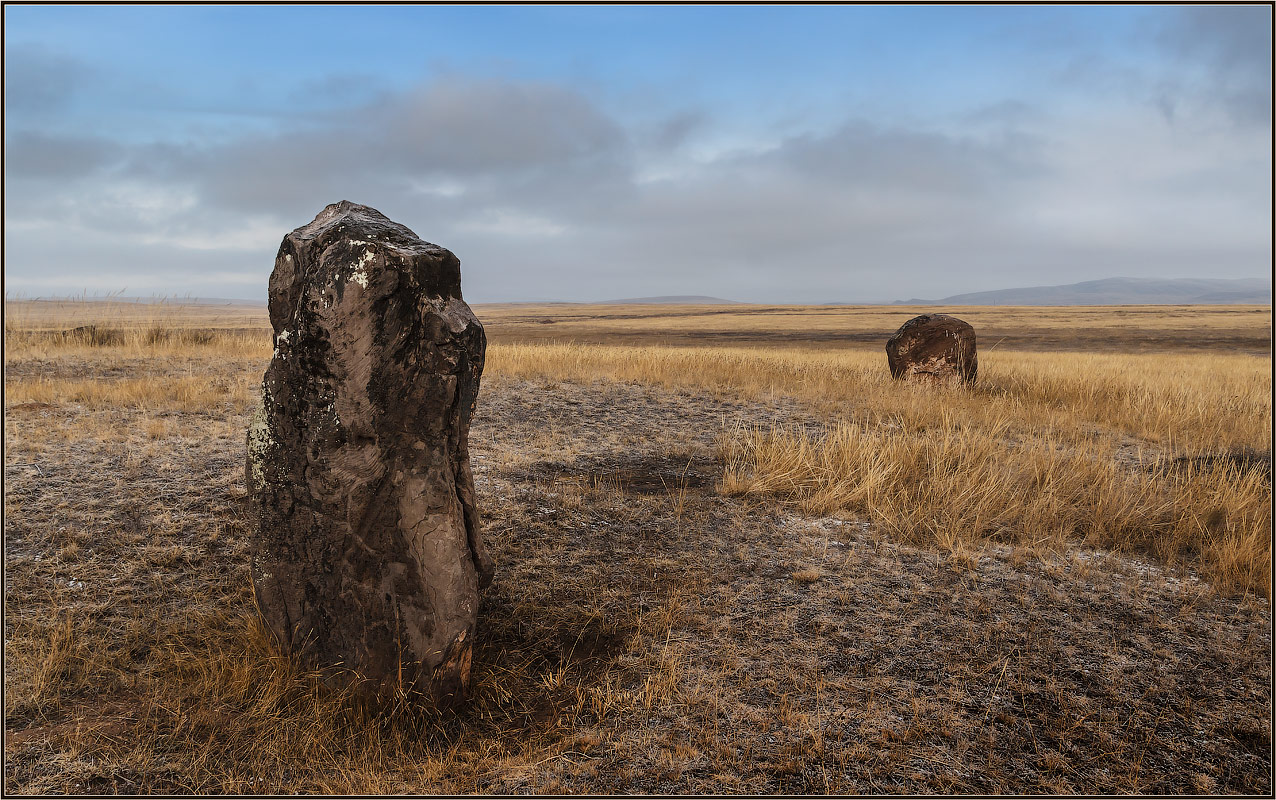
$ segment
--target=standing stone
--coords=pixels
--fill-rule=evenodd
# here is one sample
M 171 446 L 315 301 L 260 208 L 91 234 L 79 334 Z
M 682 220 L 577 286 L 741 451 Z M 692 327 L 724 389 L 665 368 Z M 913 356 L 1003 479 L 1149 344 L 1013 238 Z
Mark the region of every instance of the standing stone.
M 483 368 L 485 331 L 461 296 L 459 261 L 451 251 L 426 242 L 374 209 L 345 201 L 327 206 L 314 220 L 283 238 L 269 283 L 269 314 L 276 348 L 264 377 L 261 406 L 248 433 L 246 469 L 254 542 L 252 576 L 258 605 L 268 625 L 286 649 L 327 672 L 331 680 L 377 694 L 413 688 L 431 695 L 440 707 L 461 701 L 467 692 L 480 589 L 490 581 L 493 568 L 481 541 L 467 441 Z
M 929 314 L 916 317 L 903 324 L 887 342 L 888 364 L 893 378 L 935 383 L 970 384 L 975 381 L 977 372 L 976 338 L 972 326 L 957 318 L 943 314 Z

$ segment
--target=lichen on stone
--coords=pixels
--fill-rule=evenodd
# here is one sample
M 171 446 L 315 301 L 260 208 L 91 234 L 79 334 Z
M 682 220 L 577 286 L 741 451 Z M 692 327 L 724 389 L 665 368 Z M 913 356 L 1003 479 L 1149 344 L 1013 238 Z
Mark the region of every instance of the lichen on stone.
M 270 428 L 266 405 L 269 400 L 269 389 L 263 385 L 261 399 L 251 419 L 247 437 L 247 454 L 253 488 L 259 489 L 265 486 L 264 461 L 270 450 L 275 444 Z

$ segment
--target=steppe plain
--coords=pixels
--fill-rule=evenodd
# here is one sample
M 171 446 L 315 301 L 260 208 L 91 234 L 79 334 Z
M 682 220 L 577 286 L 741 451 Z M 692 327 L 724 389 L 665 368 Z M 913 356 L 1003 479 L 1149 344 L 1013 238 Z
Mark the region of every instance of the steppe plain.
M 490 345 L 471 443 L 485 532 L 499 574 L 483 599 L 471 702 L 459 714 L 433 715 L 408 700 L 375 709 L 321 688 L 313 675 L 278 654 L 255 616 L 248 573 L 243 434 L 272 347 L 263 307 L 7 302 L 5 325 L 5 791 L 13 793 L 460 793 L 1271 792 L 1271 306 L 942 309 L 974 324 L 980 340 L 980 379 L 973 389 L 914 388 L 889 381 L 883 342 L 903 321 L 932 307 L 477 305 Z

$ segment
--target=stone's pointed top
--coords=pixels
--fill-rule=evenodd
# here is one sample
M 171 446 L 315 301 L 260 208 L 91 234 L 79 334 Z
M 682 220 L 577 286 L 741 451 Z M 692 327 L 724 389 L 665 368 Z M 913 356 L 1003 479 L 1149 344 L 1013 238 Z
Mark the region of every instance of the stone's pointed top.
M 408 275 L 426 295 L 461 298 L 459 258 L 445 248 L 422 240 L 409 228 L 390 219 L 372 207 L 344 200 L 326 206 L 313 220 L 286 235 L 278 253 L 276 274 L 271 277 L 271 297 L 282 291 L 280 303 L 271 302 L 272 325 L 276 320 L 276 314 L 286 314 L 295 302 L 287 286 L 292 286 L 310 270 L 319 269 L 343 283 L 356 272 L 361 280 L 368 280 L 366 264 L 375 263 L 396 274 Z M 355 258 L 363 265 L 354 268 Z M 297 267 L 287 266 L 296 259 Z
M 327 205 L 314 219 L 331 219 L 346 214 L 368 215 L 381 219 L 388 219 L 373 207 L 345 200 Z
M 388 221 L 388 218 L 376 209 L 366 205 L 344 200 L 327 205 L 316 217 L 316 221 L 322 218 L 331 219 L 342 215 L 361 216 L 370 216 L 377 219 Z
M 389 237 L 398 245 L 400 239 L 414 240 L 433 249 L 439 246 L 421 241 L 413 231 L 405 226 L 391 220 L 375 208 L 345 200 L 325 206 L 311 222 L 296 229 L 290 235 L 303 239 L 314 239 L 343 223 L 343 231 L 349 231 L 353 235 L 362 232 L 388 237 L 392 230 L 397 235 Z

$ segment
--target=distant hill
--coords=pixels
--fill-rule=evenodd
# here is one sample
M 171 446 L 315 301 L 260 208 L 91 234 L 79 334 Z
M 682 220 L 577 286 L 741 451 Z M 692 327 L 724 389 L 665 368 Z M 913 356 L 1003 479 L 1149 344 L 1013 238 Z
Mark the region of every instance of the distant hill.
M 1272 283 L 1263 279 L 1167 279 L 1118 277 L 1065 285 L 1030 287 L 959 294 L 936 300 L 911 299 L 906 301 L 895 301 L 895 305 L 1014 305 L 1037 306 L 1072 305 L 1171 304 L 1270 304 L 1272 300 Z
M 620 299 L 600 301 L 604 304 L 684 304 L 688 305 L 715 304 L 737 304 L 737 301 L 729 300 L 709 296 L 690 295 L 686 296 L 660 296 Z

